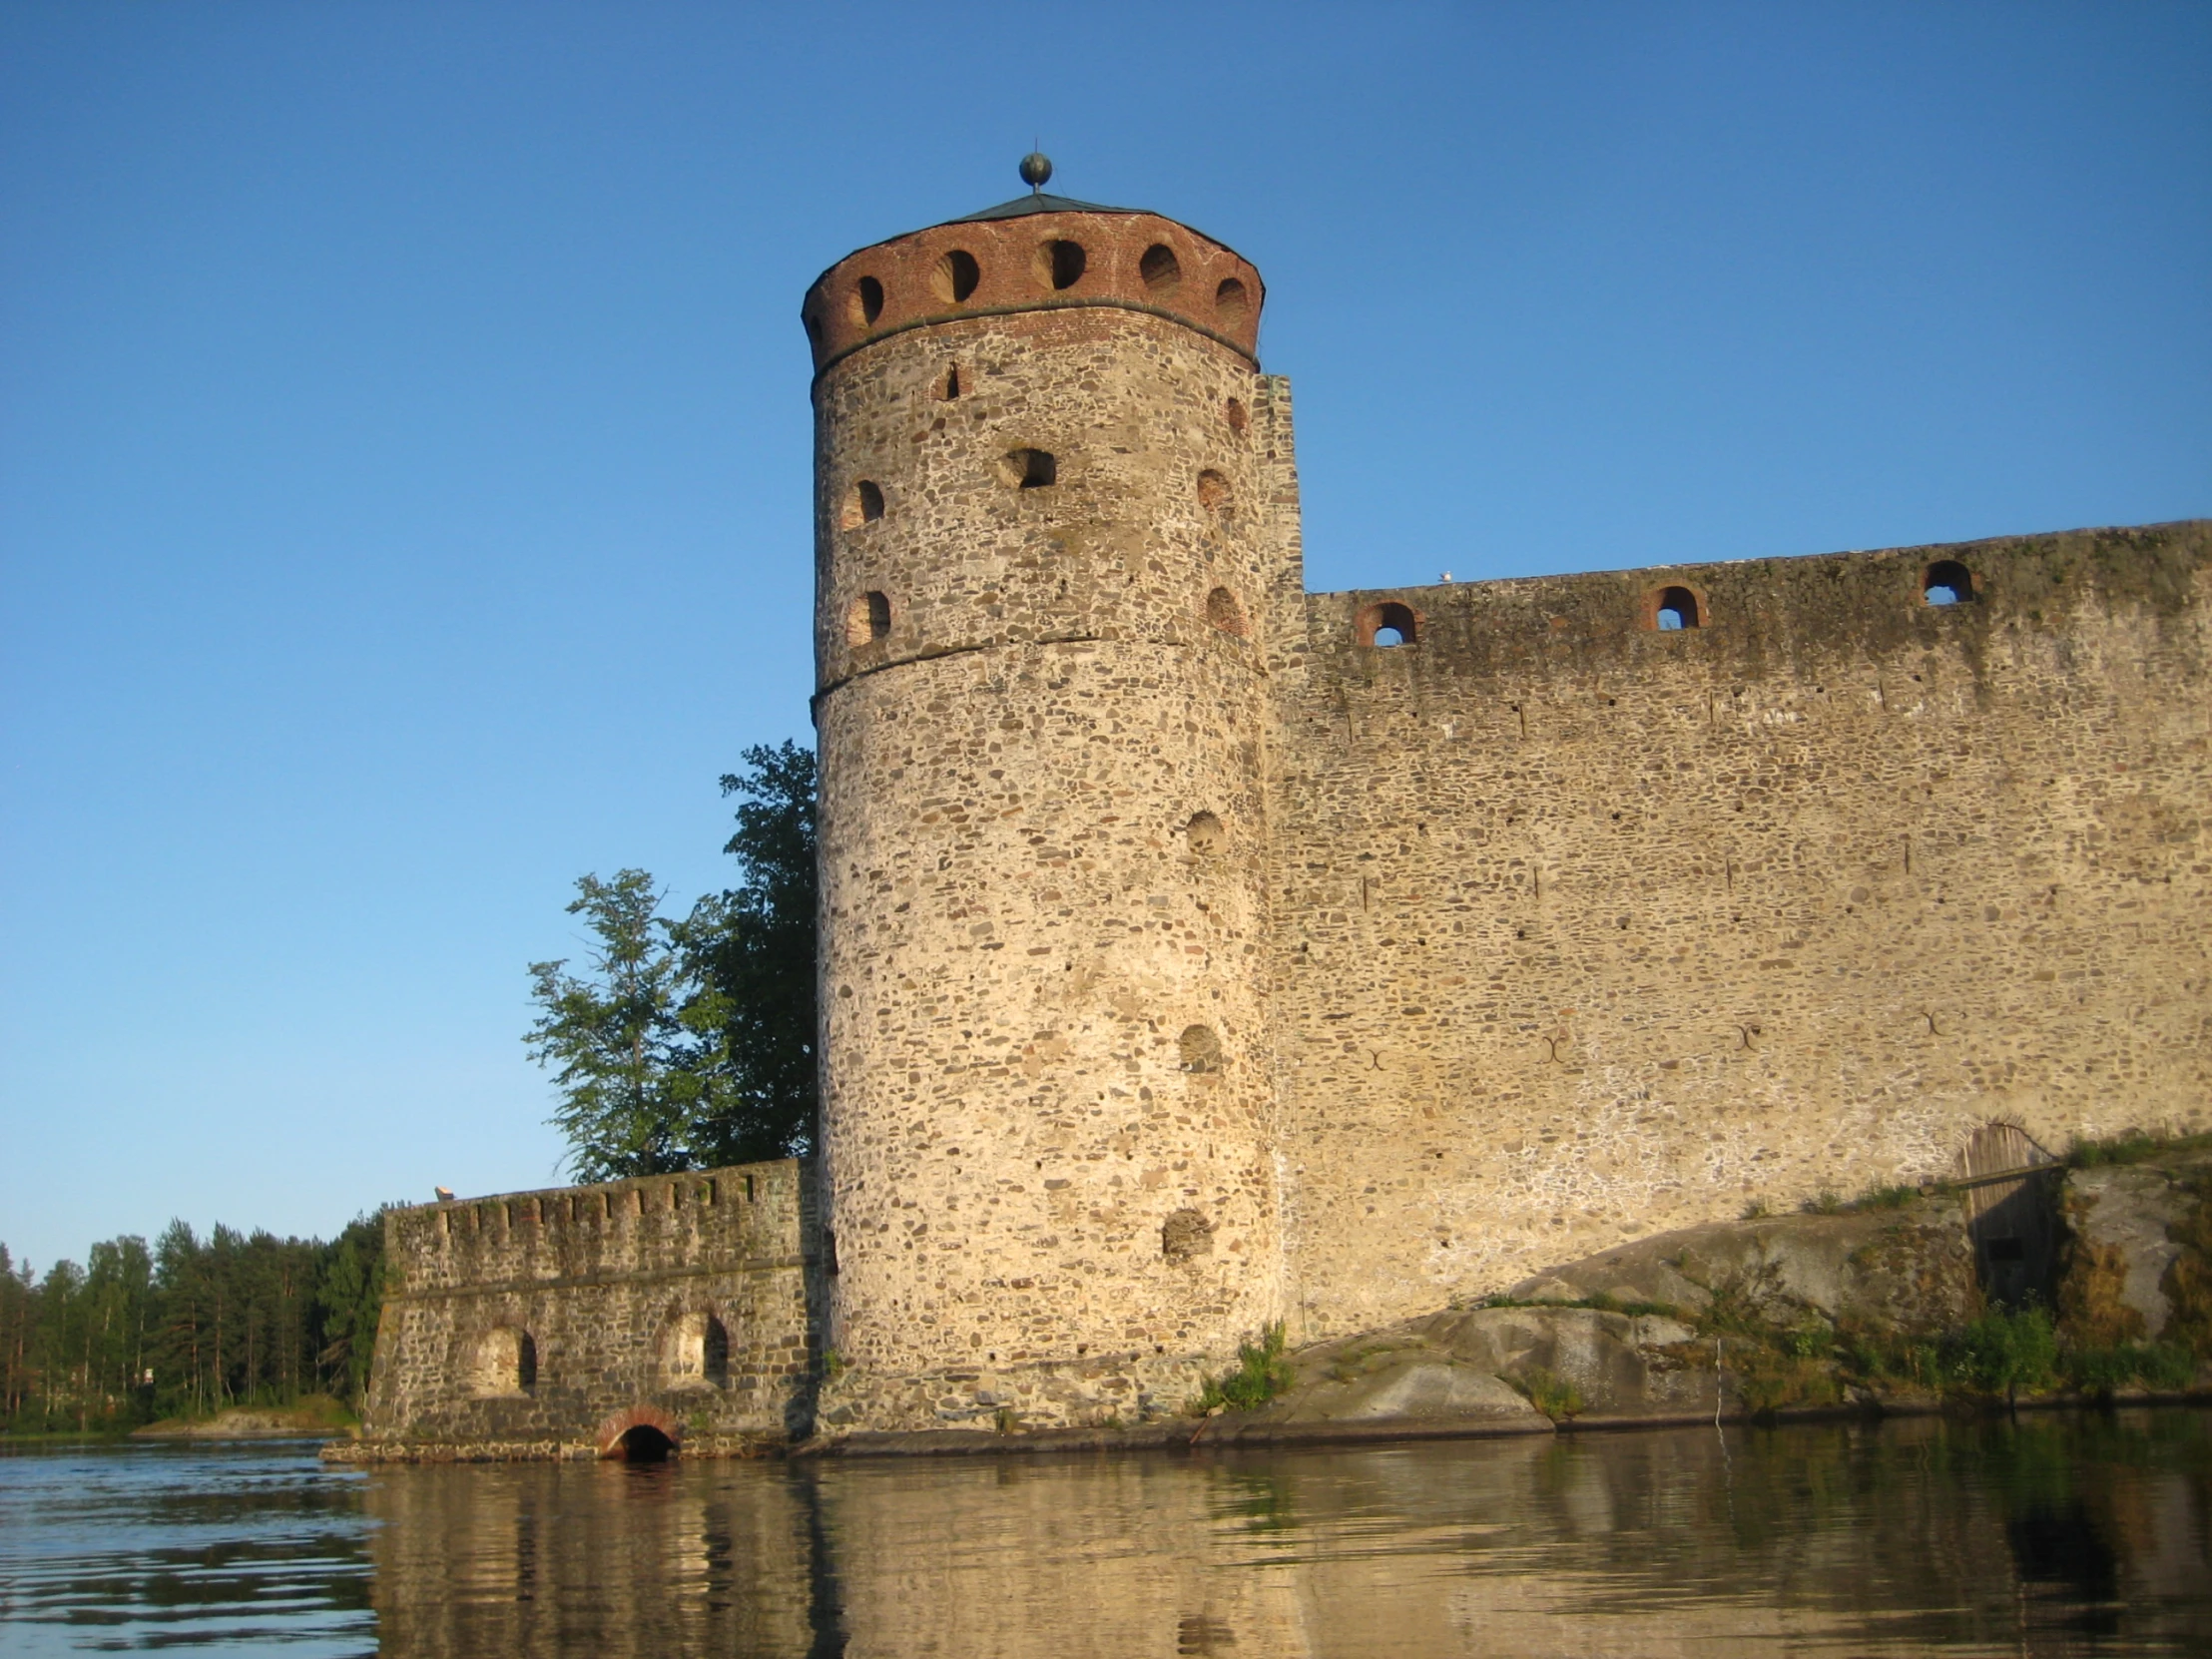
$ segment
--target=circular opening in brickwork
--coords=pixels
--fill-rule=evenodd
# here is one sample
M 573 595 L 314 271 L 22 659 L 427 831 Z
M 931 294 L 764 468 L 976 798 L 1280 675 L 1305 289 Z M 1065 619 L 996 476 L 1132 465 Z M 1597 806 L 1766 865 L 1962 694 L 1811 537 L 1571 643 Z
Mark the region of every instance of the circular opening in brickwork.
M 1073 287 L 1085 274 L 1087 257 L 1081 245 L 1071 241 L 1056 239 L 1041 243 L 1036 258 L 1036 274 L 1039 280 L 1057 291 Z
M 1242 638 L 1248 634 L 1248 623 L 1244 609 L 1234 593 L 1226 587 L 1216 587 L 1209 592 L 1206 603 L 1207 622 L 1216 630 Z
M 1215 298 L 1218 313 L 1225 322 L 1241 323 L 1249 313 L 1250 303 L 1248 291 L 1241 279 L 1234 277 L 1223 278 L 1217 286 Z
M 1211 469 L 1200 472 L 1197 481 L 1197 495 L 1200 503 L 1207 511 L 1218 513 L 1227 509 L 1231 495 L 1230 485 L 1224 475 Z
M 1052 454 L 1040 449 L 1025 448 L 1009 451 L 1000 464 L 1001 479 L 1008 484 L 1023 490 L 1049 487 L 1056 483 L 1056 460 Z
M 1186 1208 L 1172 1213 L 1163 1222 L 1161 1232 L 1163 1257 L 1170 1262 L 1183 1262 L 1198 1256 L 1211 1254 L 1213 1246 L 1213 1228 L 1201 1211 Z
M 1186 838 L 1192 852 L 1201 856 L 1216 856 L 1226 848 L 1227 836 L 1226 830 L 1221 820 L 1211 812 L 1201 811 L 1192 817 L 1186 828 Z
M 1191 1025 L 1184 1030 L 1179 1039 L 1180 1068 L 1186 1073 L 1203 1074 L 1219 1072 L 1223 1066 L 1223 1049 L 1220 1040 L 1211 1028 L 1201 1025 Z
M 1654 598 L 1651 626 L 1657 630 L 1670 632 L 1698 628 L 1702 621 L 1696 596 L 1685 587 L 1669 587 L 1660 591 Z
M 869 591 L 856 598 L 848 608 L 846 619 L 847 643 L 855 648 L 885 639 L 890 631 L 891 612 L 887 596 L 878 591 Z
M 863 479 L 856 482 L 848 492 L 840 513 L 840 526 L 848 530 L 883 517 L 885 507 L 884 498 L 880 487 L 872 481 Z
M 863 325 L 872 325 L 880 315 L 884 304 L 884 290 L 880 281 L 872 276 L 862 276 L 856 283 L 851 298 L 851 309 L 853 320 Z
M 1249 416 L 1246 405 L 1238 398 L 1232 397 L 1227 400 L 1226 415 L 1228 424 L 1233 431 L 1240 434 L 1246 431 L 1249 424 Z
M 1924 575 L 1924 600 L 1928 605 L 1942 606 L 1970 602 L 1973 597 L 1973 581 L 1970 571 L 1959 562 L 1945 560 L 1932 564 Z
M 1156 244 L 1146 250 L 1140 262 L 1140 276 L 1148 292 L 1156 296 L 1165 296 L 1175 291 L 1181 280 L 1180 264 L 1174 251 L 1166 245 Z
M 1356 625 L 1358 642 L 1365 646 L 1386 648 L 1413 645 L 1417 638 L 1417 620 L 1409 607 L 1397 602 L 1383 602 L 1364 608 L 1359 615 Z
M 980 268 L 974 256 L 963 250 L 948 251 L 936 264 L 931 275 L 932 287 L 940 299 L 953 302 L 965 301 L 975 290 L 980 280 Z

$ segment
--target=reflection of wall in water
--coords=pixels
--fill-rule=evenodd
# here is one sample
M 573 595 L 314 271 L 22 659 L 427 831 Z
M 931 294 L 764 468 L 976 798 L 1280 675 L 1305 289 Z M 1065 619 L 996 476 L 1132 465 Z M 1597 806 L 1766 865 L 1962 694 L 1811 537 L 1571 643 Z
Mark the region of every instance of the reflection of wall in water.
M 1229 1456 L 692 1464 L 640 1471 L 597 1465 L 393 1469 L 371 1476 L 366 1507 L 378 1521 L 376 1601 L 385 1653 L 406 1656 L 519 1652 L 959 1655 L 964 1659 L 1166 1659 L 1180 1655 L 1685 1656 L 1791 1647 L 2069 1651 L 2085 1597 L 2104 1592 L 2131 1608 L 2191 1597 L 2201 1627 L 2205 1493 L 2190 1469 L 2205 1445 L 2201 1420 L 2171 1412 L 2136 1421 L 1958 1424 L 1932 1419 L 1752 1432 L 1695 1430 Z M 2186 1609 L 2159 1629 L 2194 1636 Z
M 384 1655 L 474 1659 L 500 1654 L 577 1653 L 600 1659 L 696 1652 L 736 1655 L 803 1655 L 811 1650 L 809 1572 L 813 1544 L 804 1488 L 779 1467 L 588 1464 L 520 1463 L 488 1467 L 399 1467 L 370 1475 L 365 1507 L 377 1521 L 375 1603 Z

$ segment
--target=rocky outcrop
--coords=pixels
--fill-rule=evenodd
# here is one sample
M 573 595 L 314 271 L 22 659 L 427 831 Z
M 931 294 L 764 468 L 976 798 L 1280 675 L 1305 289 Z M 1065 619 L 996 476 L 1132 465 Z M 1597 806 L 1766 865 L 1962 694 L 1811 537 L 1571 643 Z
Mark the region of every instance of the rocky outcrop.
M 1497 1433 L 1544 1429 L 1556 1421 L 1590 1425 L 1753 1415 L 1796 1407 L 1927 1408 L 1953 1391 L 2070 1397 L 2102 1391 L 2170 1392 L 2212 1380 L 2212 1147 L 2191 1142 L 2106 1155 L 2131 1160 L 2053 1169 L 2042 1190 L 2064 1236 L 2055 1331 L 2048 1319 L 2027 1336 L 1991 1315 L 1958 1193 L 1887 1193 L 1856 1208 L 1699 1226 L 1632 1242 L 1530 1277 L 1482 1306 L 1451 1309 L 1290 1355 L 1292 1386 L 1260 1410 L 1224 1413 L 1206 1438 L 1298 1438 L 1337 1433 Z
M 2062 1321 L 2082 1342 L 2098 1344 L 2189 1342 L 2212 1332 L 2212 1279 L 2206 1256 L 2212 1249 L 2212 1147 L 2186 1147 L 2162 1156 L 2070 1170 L 2058 1201 L 2067 1236 L 2057 1300 Z
M 1949 1198 L 1931 1196 L 1891 1208 L 1718 1223 L 1652 1236 L 1532 1277 L 1514 1286 L 1508 1296 L 1519 1302 L 1578 1302 L 1599 1298 L 1625 1305 L 1650 1304 L 1693 1313 L 1711 1312 L 1718 1300 L 1785 1323 L 1800 1312 L 1889 1332 L 1935 1331 L 1962 1324 L 1981 1308 L 1963 1210 Z

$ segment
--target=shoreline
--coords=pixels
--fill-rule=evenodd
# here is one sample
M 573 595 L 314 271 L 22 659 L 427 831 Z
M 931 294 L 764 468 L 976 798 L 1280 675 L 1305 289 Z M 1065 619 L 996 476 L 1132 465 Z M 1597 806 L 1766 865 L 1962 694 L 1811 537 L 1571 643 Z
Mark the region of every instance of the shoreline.
M 2035 1412 L 2212 1407 L 2212 1390 L 2116 1390 L 2108 1394 L 2045 1394 L 2009 1403 L 1930 1395 L 1855 1404 L 1783 1407 L 1769 1412 L 1588 1413 L 1565 1419 L 1507 1420 L 1481 1416 L 1382 1419 L 1359 1422 L 1267 1422 L 1257 1413 L 1226 1412 L 1203 1419 L 1168 1419 L 1132 1427 L 1050 1428 L 1025 1433 L 956 1428 L 857 1434 L 793 1442 L 679 1444 L 671 1460 L 1027 1456 L 1082 1452 L 1143 1452 L 1397 1444 L 1552 1435 L 1610 1434 L 1701 1426 L 1771 1428 L 1814 1423 L 1944 1416 L 1966 1421 Z M 608 1460 L 590 1442 L 414 1442 L 335 1438 L 324 1441 L 322 1461 L 354 1465 Z

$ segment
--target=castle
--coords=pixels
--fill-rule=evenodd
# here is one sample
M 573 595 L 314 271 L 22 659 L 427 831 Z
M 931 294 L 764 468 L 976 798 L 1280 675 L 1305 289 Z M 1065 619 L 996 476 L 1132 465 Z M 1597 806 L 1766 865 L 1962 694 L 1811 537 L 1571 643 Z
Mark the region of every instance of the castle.
M 1645 1233 L 1948 1171 L 1977 1127 L 2002 1120 L 2046 1145 L 2132 1126 L 2204 1129 L 2212 1074 L 2212 724 L 2205 587 L 2212 523 L 2075 532 L 1947 546 L 1339 594 L 1304 591 L 1290 385 L 1258 364 L 1261 275 L 1236 252 L 1174 220 L 1038 192 L 856 252 L 815 281 L 801 311 L 815 360 L 823 1107 L 818 1159 L 400 1211 L 362 1455 L 585 1453 L 658 1440 L 731 1450 L 798 1435 L 1129 1422 L 1172 1410 L 1273 1321 L 1299 1342 L 1382 1326 Z

